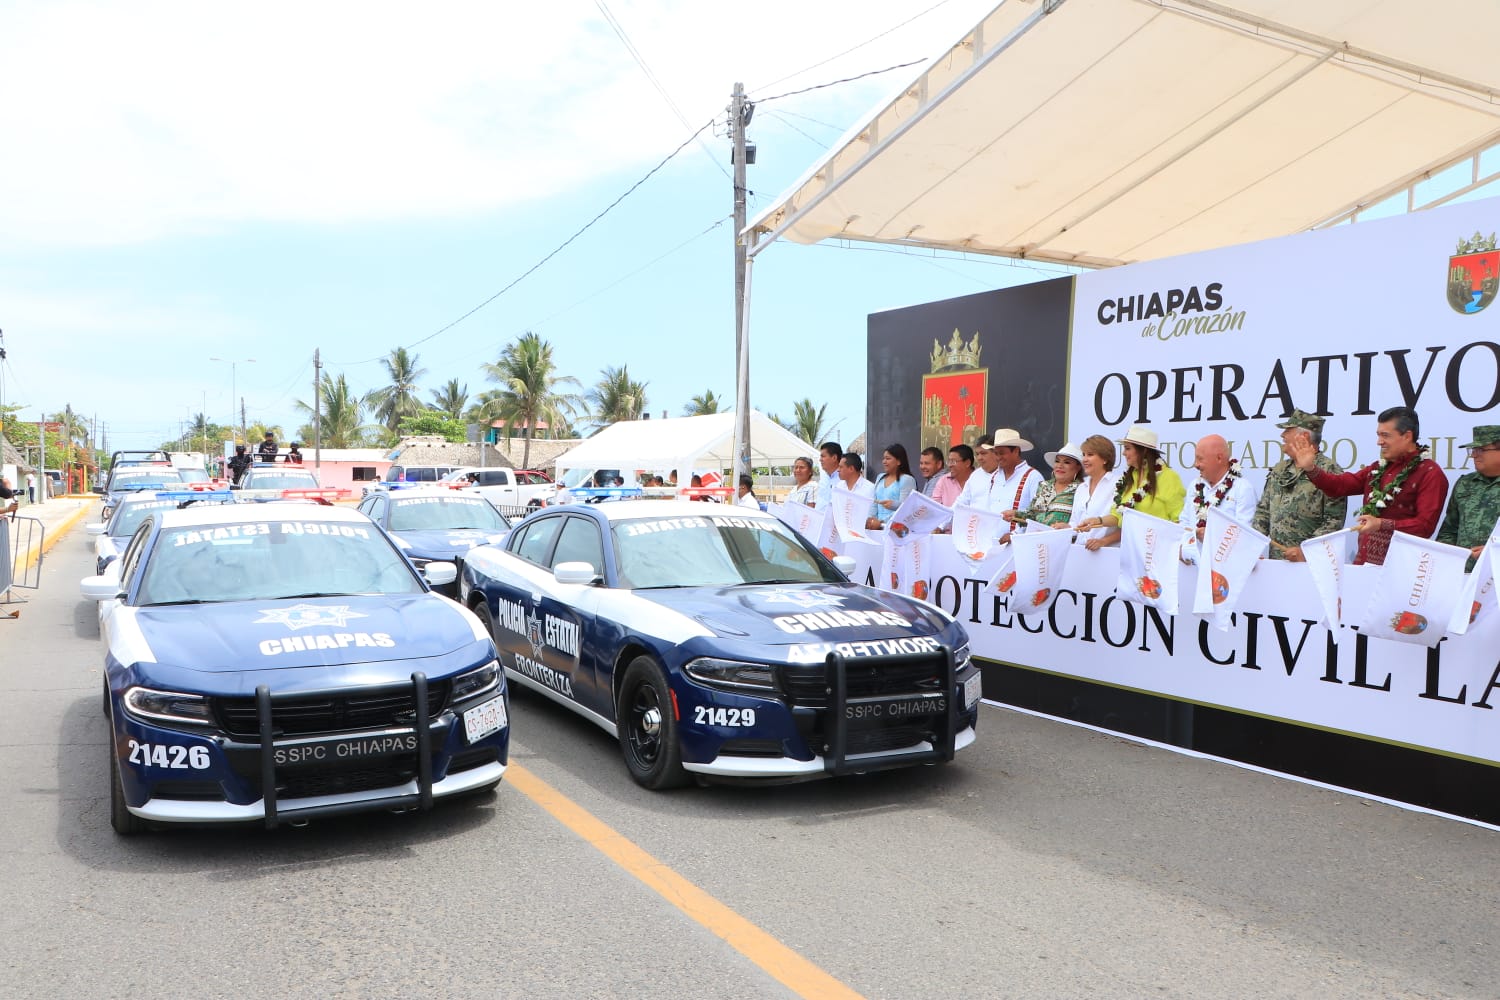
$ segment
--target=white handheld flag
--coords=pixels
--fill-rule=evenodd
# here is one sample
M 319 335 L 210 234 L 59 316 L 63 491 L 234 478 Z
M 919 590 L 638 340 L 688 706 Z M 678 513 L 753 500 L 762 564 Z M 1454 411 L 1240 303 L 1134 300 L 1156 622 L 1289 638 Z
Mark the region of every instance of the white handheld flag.
M 774 511 L 780 520 L 806 539 L 819 545 L 829 518 L 827 511 L 815 509 L 797 501 L 788 501 L 784 504 L 772 506 L 778 508 Z
M 1181 525 L 1127 508 L 1122 511 L 1120 571 L 1116 586 L 1116 595 L 1123 599 L 1154 607 L 1170 614 L 1177 614 L 1179 610 L 1179 560 L 1182 541 Z
M 1468 549 L 1398 532 L 1393 535 L 1359 630 L 1370 637 L 1434 647 L 1443 637 L 1458 608 L 1466 582 L 1463 570 L 1469 555 Z
M 869 497 L 856 494 L 839 483 L 835 483 L 831 491 L 830 516 L 834 527 L 844 542 L 862 542 L 875 545 L 881 544 L 865 526 L 872 508 L 872 501 Z
M 1197 614 L 1213 614 L 1216 627 L 1224 632 L 1229 629 L 1231 615 L 1248 580 L 1258 564 L 1270 541 L 1268 537 L 1230 518 L 1217 507 L 1206 510 L 1204 536 L 1198 560 L 1198 584 L 1195 591 L 1193 611 Z
M 1462 635 L 1492 614 L 1496 606 L 1496 577 L 1500 567 L 1500 537 L 1492 537 L 1482 551 L 1473 570 L 1466 577 L 1464 590 L 1452 621 L 1449 626 L 1449 632 L 1456 635 Z
M 994 546 L 1005 524 L 1000 515 L 984 509 L 964 506 L 957 506 L 952 509 L 952 541 L 956 551 L 971 567 L 982 563 Z
M 931 540 L 929 536 L 910 537 L 905 541 L 898 541 L 886 531 L 882 577 L 878 582 L 881 587 L 920 600 L 927 600 L 931 585 Z
M 1010 544 L 1013 554 L 1013 563 L 1016 576 L 1008 606 L 1011 611 L 1023 614 L 1032 614 L 1045 610 L 1056 598 L 1072 543 L 1072 531 L 1037 530 L 1015 533 Z
M 1299 546 L 1308 567 L 1323 606 L 1323 622 L 1338 643 L 1345 634 L 1342 628 L 1342 605 L 1343 567 L 1347 564 L 1349 543 L 1357 535 L 1353 529 L 1343 529 L 1308 539 Z
M 907 495 L 895 512 L 886 529 L 900 539 L 909 535 L 926 535 L 943 526 L 952 518 L 953 510 L 914 490 Z

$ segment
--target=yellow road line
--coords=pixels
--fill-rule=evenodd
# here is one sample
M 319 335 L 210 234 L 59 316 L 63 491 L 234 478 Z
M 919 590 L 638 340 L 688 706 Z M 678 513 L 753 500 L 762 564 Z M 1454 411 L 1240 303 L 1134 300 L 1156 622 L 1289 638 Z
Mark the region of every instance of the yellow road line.
M 807 1000 L 863 1000 L 860 995 L 672 870 L 522 766 L 512 763 L 507 771 L 506 782 L 538 804 L 562 824 L 696 922 L 705 927 L 789 989 Z

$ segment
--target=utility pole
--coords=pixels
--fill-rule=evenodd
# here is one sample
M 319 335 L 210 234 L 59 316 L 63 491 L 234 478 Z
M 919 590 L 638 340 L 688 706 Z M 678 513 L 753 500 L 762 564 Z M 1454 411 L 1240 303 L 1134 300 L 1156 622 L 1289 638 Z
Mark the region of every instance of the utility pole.
M 749 354 L 747 319 L 747 298 L 749 282 L 747 247 L 740 235 L 746 224 L 746 130 L 753 112 L 753 105 L 746 100 L 742 82 L 734 85 L 729 114 L 733 153 L 733 192 L 736 348 L 736 398 L 732 472 L 730 486 L 737 485 L 740 476 L 751 472 Z
M 321 374 L 320 349 L 315 348 L 314 360 L 313 364 L 314 372 L 313 396 L 314 400 L 314 419 L 313 423 L 314 437 L 314 469 L 320 471 L 321 465 Z

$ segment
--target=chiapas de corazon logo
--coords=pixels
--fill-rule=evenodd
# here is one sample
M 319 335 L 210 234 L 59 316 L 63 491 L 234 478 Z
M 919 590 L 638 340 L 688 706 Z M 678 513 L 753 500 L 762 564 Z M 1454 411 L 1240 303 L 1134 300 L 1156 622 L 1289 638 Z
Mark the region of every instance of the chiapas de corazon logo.
M 1486 308 L 1500 291 L 1500 245 L 1494 232 L 1486 238 L 1477 230 L 1471 238 L 1459 240 L 1454 256 L 1450 256 L 1447 283 L 1447 296 L 1450 306 L 1461 314 L 1475 314 Z

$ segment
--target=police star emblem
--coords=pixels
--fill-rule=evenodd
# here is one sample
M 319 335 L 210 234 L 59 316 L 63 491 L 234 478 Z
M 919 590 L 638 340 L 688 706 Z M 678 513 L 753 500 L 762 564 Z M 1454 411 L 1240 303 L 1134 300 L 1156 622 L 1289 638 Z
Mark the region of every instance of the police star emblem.
M 761 599 L 768 604 L 788 604 L 803 608 L 834 607 L 841 607 L 844 597 L 814 590 L 790 590 L 778 588 L 763 595 Z
M 284 608 L 260 609 L 261 617 L 252 624 L 282 624 L 295 631 L 306 627 L 327 626 L 344 626 L 350 619 L 368 617 L 364 613 L 353 611 L 347 606 L 329 606 L 309 604 L 300 604 Z
M 542 658 L 542 654 L 544 643 L 542 623 L 539 615 L 534 611 L 526 618 L 526 634 L 533 651 L 533 658 L 539 662 Z

